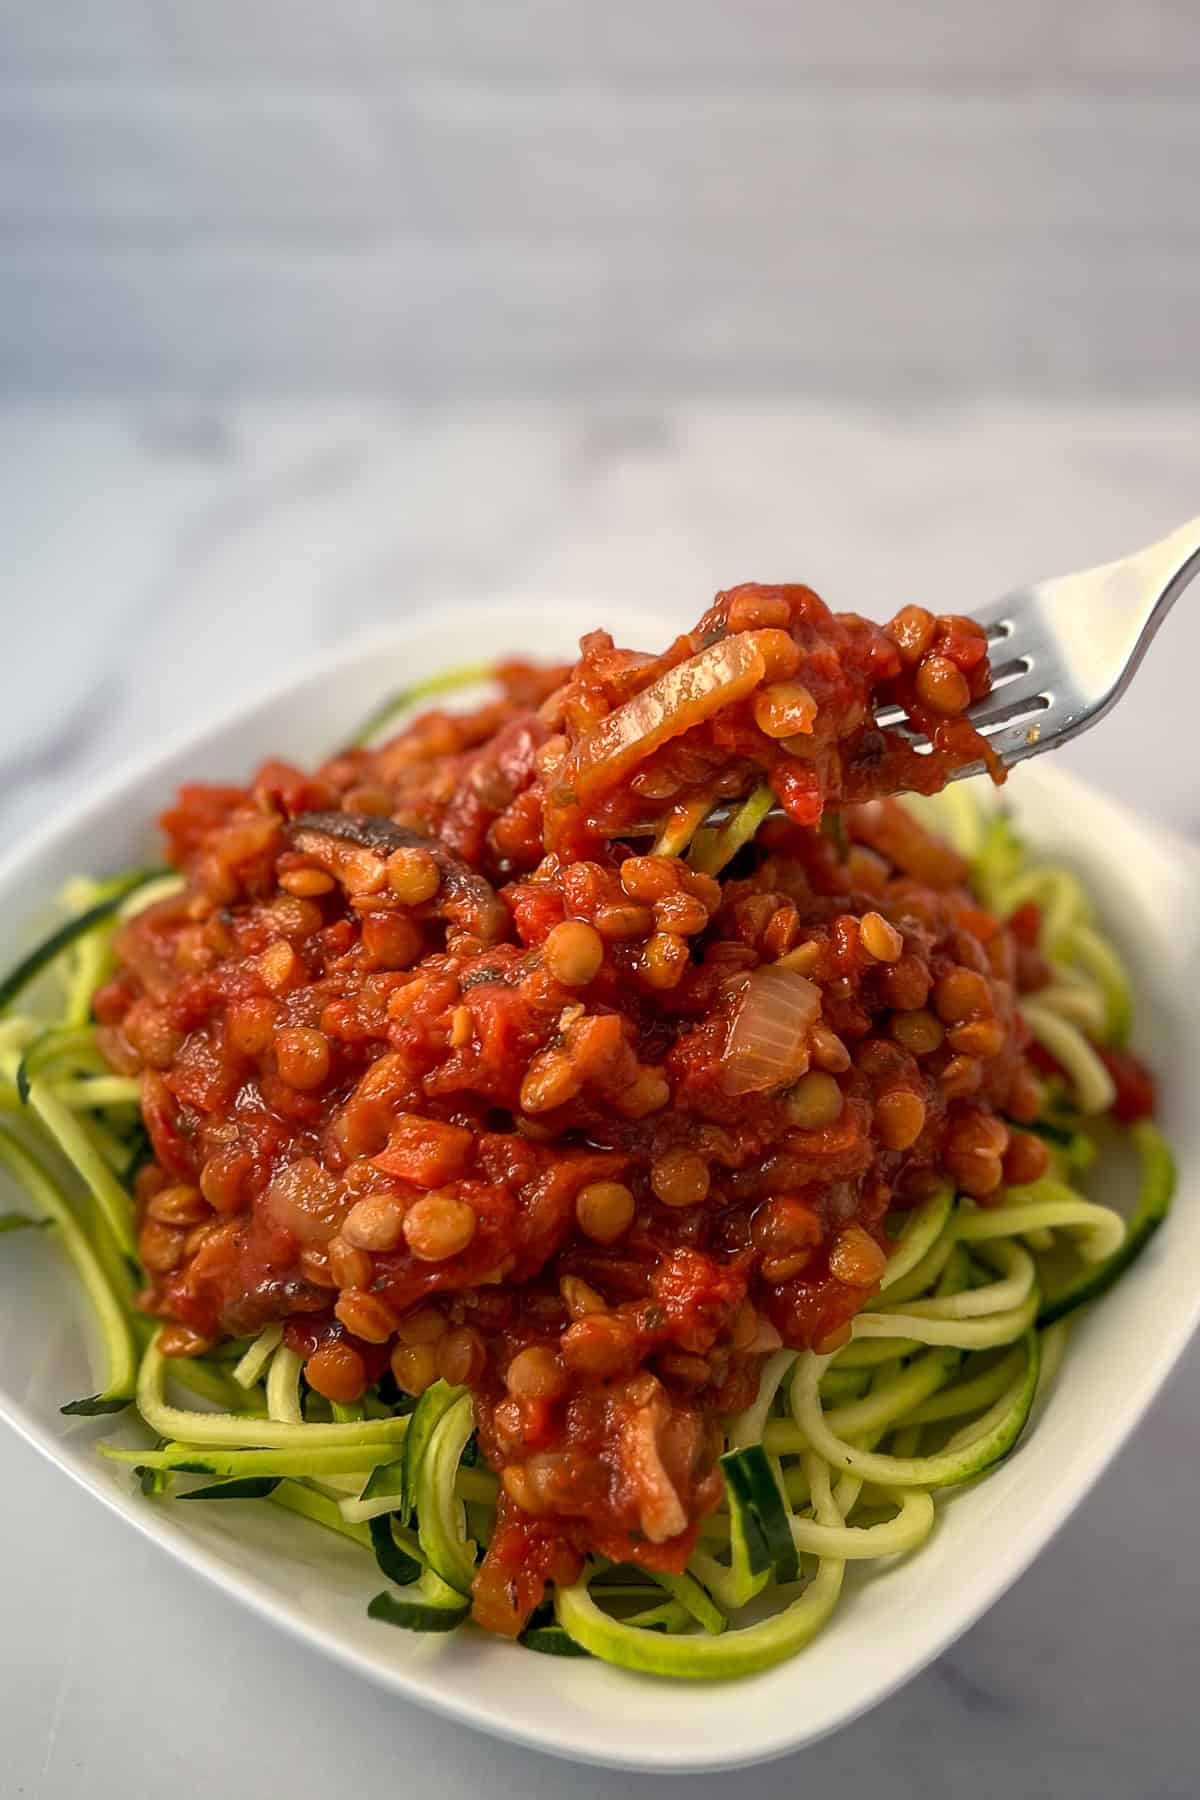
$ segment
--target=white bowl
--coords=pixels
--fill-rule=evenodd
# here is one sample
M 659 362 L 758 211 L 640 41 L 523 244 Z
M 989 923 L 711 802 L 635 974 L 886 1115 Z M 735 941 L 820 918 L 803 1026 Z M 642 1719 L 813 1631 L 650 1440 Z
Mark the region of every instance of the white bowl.
M 1134 1271 L 1074 1333 L 1062 1374 L 1034 1427 L 1008 1464 L 943 1507 L 936 1536 L 909 1560 L 856 1575 L 830 1627 L 795 1661 L 741 1682 L 689 1687 L 626 1674 L 595 1661 L 538 1657 L 475 1632 L 420 1638 L 368 1621 L 364 1607 L 381 1582 L 368 1557 L 317 1528 L 257 1505 L 183 1506 L 144 1499 L 128 1474 L 93 1454 L 97 1438 L 139 1439 L 128 1420 L 70 1421 L 58 1412 L 62 1401 L 89 1391 L 88 1341 L 74 1279 L 39 1233 L 7 1237 L 0 1260 L 0 1413 L 46 1457 L 155 1543 L 239 1600 L 376 1681 L 462 1722 L 572 1759 L 659 1772 L 730 1767 L 780 1755 L 809 1742 L 876 1704 L 946 1648 L 1021 1574 L 1085 1494 L 1138 1423 L 1181 1352 L 1200 1315 L 1200 1117 L 1191 1100 L 1200 1060 L 1200 852 L 1051 768 L 1022 769 L 1009 790 L 1029 837 L 1080 868 L 1135 973 L 1139 1041 L 1163 1079 L 1164 1118 L 1182 1168 L 1174 1213 Z M 48 898 L 71 873 L 108 871 L 143 859 L 154 847 L 153 819 L 181 780 L 240 778 L 270 752 L 312 763 L 338 743 L 385 691 L 455 663 L 507 652 L 570 656 L 581 632 L 603 616 L 621 641 L 654 645 L 670 636 L 671 623 L 629 608 L 519 603 L 446 612 L 434 623 L 380 637 L 290 676 L 228 717 L 132 767 L 0 868 L 0 914 L 8 926 L 0 966 L 7 967 L 48 918 Z

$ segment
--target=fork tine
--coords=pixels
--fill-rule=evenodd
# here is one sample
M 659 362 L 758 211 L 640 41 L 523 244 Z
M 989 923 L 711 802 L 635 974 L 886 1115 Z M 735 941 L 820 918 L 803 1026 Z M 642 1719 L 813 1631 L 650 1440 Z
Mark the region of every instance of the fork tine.
M 995 693 L 1000 689 L 1009 685 L 1019 677 L 1029 673 L 1034 662 L 1031 656 L 1024 654 L 1008 660 L 992 667 L 990 693 Z
M 975 727 L 983 737 L 992 738 L 1006 727 L 1018 725 L 1037 718 L 1051 710 L 1053 704 L 1052 697 L 1044 693 L 1039 693 L 1000 709 L 986 720 L 977 722 Z
M 969 617 L 984 629 L 989 638 L 1006 637 L 1012 635 L 1016 622 L 1020 620 L 1027 609 L 1028 597 L 1027 592 L 1016 590 L 973 606 L 969 610 Z
M 1040 673 L 1036 668 L 1030 668 L 1024 677 L 1019 677 L 970 708 L 967 717 L 982 735 L 989 736 L 1003 726 L 1046 712 L 1052 706 L 1053 696 L 1047 689 Z
M 973 621 L 983 628 L 992 655 L 1001 650 L 1008 651 L 1012 648 L 1023 617 L 1024 596 L 1018 593 L 1007 595 L 973 608 L 970 615 Z
M 1009 768 L 1037 751 L 1044 740 L 1051 740 L 1056 734 L 1056 728 L 1051 722 L 1053 715 L 1049 709 L 1039 715 L 1027 716 L 1001 725 L 986 735 L 990 747 L 1004 767 Z
M 1027 655 L 1020 655 L 992 668 L 990 693 L 994 693 L 1029 672 L 1032 666 L 1032 658 Z M 898 706 L 892 705 L 880 710 L 876 715 L 875 723 L 883 729 L 896 730 L 911 735 L 906 716 Z

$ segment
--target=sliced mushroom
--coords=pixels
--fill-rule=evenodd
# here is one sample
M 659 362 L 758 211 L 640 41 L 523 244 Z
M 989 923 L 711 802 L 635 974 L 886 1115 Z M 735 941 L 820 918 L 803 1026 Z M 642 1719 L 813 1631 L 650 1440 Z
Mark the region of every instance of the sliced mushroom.
M 489 944 L 509 936 L 510 922 L 508 911 L 489 881 L 446 848 L 439 840 L 380 816 L 333 811 L 299 815 L 286 829 L 287 838 L 296 849 L 336 867 L 339 858 L 334 846 L 349 845 L 383 859 L 398 849 L 422 849 L 436 861 L 443 879 L 430 911 Z

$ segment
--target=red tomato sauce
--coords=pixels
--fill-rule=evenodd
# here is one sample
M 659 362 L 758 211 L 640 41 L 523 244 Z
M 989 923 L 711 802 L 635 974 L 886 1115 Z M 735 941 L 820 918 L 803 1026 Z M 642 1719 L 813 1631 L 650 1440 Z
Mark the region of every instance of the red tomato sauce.
M 569 1580 L 588 1552 L 680 1570 L 720 1489 L 721 1421 L 753 1398 L 763 1357 L 782 1344 L 833 1349 L 879 1283 L 892 1218 L 948 1179 L 982 1203 L 1045 1165 L 1041 1143 L 1019 1129 L 1039 1104 L 1016 1004 L 1022 944 L 966 892 L 964 864 L 889 797 L 904 788 L 932 789 L 989 753 L 963 714 L 988 688 L 986 640 L 974 624 L 907 608 L 886 628 L 830 611 L 805 587 L 734 588 L 659 657 L 620 650 L 596 632 L 573 669 L 500 668 L 501 699 L 468 714 L 428 711 L 379 748 L 346 750 L 311 773 L 269 761 L 246 787 L 186 786 L 162 822 L 186 888 L 122 928 L 116 973 L 95 1004 L 112 1067 L 143 1076 L 143 1113 L 155 1155 L 138 1179 L 144 1310 L 168 1322 L 164 1347 L 181 1355 L 282 1320 L 315 1392 L 345 1403 L 385 1376 L 413 1395 L 439 1377 L 474 1390 L 481 1449 L 502 1480 L 497 1529 L 477 1581 L 475 1615 L 492 1630 L 518 1632 L 550 1579 Z M 717 878 L 636 834 L 699 820 L 715 802 L 738 803 L 764 781 L 782 808 Z M 931 741 L 927 755 L 877 720 L 891 706 Z

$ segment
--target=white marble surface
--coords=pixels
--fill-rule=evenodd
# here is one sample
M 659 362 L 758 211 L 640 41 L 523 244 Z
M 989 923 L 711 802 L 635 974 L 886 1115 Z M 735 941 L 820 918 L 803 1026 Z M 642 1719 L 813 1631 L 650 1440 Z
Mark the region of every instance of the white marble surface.
M 910 598 L 958 609 L 1015 581 L 1121 552 L 1200 510 L 1200 440 L 1193 408 L 1134 402 L 1042 407 L 1031 402 L 881 411 L 813 403 L 676 402 L 620 394 L 552 406 L 186 405 L 0 409 L 5 704 L 0 722 L 0 821 L 15 834 L 154 739 L 306 654 L 394 615 L 500 591 L 546 594 L 639 595 L 694 615 L 716 586 L 751 577 L 808 579 L 835 603 L 881 613 Z M 649 1795 L 650 1780 L 570 1768 L 460 1732 L 377 1693 L 244 1615 L 140 1544 L 7 1434 L 0 1438 L 0 1580 L 6 1625 L 0 1712 L 4 1793 L 53 1800 L 95 1795 L 320 1796 L 332 1791 L 551 1796 L 580 1800 Z M 899 1800 L 1057 1795 L 1077 1800 L 1175 1800 L 1195 1793 L 1200 1734 L 1192 1695 L 1200 1637 L 1194 1524 L 1200 1492 L 1200 1351 L 1195 1350 L 1102 1487 L 1019 1586 L 935 1668 L 859 1725 L 781 1765 L 689 1784 L 698 1800 L 815 1791 L 855 1795 L 881 1783 Z M 1065 754 L 1077 768 L 1188 831 L 1200 830 L 1185 659 L 1200 656 L 1200 594 L 1182 603 L 1116 720 Z
M 859 0 L 835 7 L 746 0 L 439 0 L 433 5 L 330 0 L 0 0 L 0 379 L 58 389 L 358 385 L 366 392 L 619 378 L 871 392 L 964 385 L 1088 394 L 1104 386 L 1194 390 L 1200 340 L 1200 212 L 1193 197 L 1200 125 L 1194 94 L 1200 39 L 1192 0 Z

